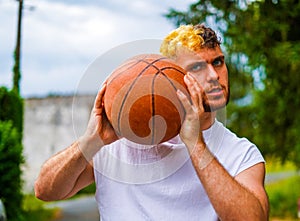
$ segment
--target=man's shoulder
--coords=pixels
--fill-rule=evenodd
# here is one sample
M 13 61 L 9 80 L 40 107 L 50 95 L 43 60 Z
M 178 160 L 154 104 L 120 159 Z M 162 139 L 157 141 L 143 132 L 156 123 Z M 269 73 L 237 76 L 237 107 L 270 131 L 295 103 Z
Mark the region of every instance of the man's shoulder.
M 224 140 L 228 142 L 231 142 L 237 145 L 243 145 L 256 146 L 253 142 L 246 137 L 241 136 L 236 132 L 229 128 L 224 126 L 221 122 L 221 127 L 224 127 Z
M 235 175 L 241 171 L 255 164 L 260 162 L 264 162 L 263 156 L 261 155 L 260 151 L 256 145 L 245 137 L 240 137 L 235 133 L 230 130 L 223 125 L 219 125 L 224 128 L 221 134 L 217 134 L 222 137 L 222 142 L 220 142 L 218 150 L 216 153 L 217 158 L 230 173 L 230 174 Z

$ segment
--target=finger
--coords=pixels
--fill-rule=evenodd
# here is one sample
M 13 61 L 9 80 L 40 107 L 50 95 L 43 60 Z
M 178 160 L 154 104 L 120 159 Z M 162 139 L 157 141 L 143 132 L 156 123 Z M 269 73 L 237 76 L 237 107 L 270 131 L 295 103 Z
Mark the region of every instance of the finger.
M 95 100 L 94 107 L 97 109 L 101 109 L 103 106 L 103 97 L 105 93 L 106 87 L 106 83 L 104 83 L 102 87 L 98 93 Z
M 201 90 L 197 81 L 192 75 L 188 74 L 186 76 L 185 74 L 184 80 L 187 86 L 189 93 L 190 93 L 192 102 L 195 107 L 198 107 L 200 102 L 201 96 Z
M 186 114 L 188 114 L 192 112 L 192 106 L 189 99 L 182 91 L 178 89 L 177 92 L 177 96 L 181 102 L 185 110 Z
M 191 75 L 192 78 L 194 79 L 193 82 L 194 89 L 197 96 L 197 108 L 202 112 L 204 111 L 203 98 L 204 91 L 201 85 L 194 77 L 194 76 Z

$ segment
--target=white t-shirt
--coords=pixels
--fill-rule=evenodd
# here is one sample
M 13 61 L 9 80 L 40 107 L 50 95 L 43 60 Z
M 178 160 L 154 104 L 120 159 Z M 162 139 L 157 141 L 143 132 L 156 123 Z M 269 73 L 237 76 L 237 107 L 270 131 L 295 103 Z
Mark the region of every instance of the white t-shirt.
M 192 221 L 196 220 L 211 221 L 219 220 L 199 179 L 191 162 L 186 148 L 178 136 L 171 140 L 157 146 L 148 146 L 135 144 L 127 140 L 122 139 L 101 149 L 94 157 L 94 170 L 96 185 L 96 198 L 101 218 L 102 221 L 117 221 L 121 220 L 140 221 L 148 220 L 155 221 L 177 221 L 187 220 Z M 264 161 L 263 157 L 256 146 L 244 138 L 239 138 L 233 133 L 223 126 L 224 125 L 217 121 L 207 130 L 203 131 L 203 135 L 206 143 L 210 150 L 229 173 L 231 176 L 235 176 L 244 170 L 256 164 Z

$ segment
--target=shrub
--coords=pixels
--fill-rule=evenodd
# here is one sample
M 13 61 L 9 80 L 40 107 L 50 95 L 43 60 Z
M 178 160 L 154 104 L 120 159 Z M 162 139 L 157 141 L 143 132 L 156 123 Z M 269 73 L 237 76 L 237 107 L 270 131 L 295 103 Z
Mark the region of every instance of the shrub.
M 22 151 L 22 145 L 19 141 L 20 139 L 20 135 L 16 128 L 15 129 L 11 121 L 3 122 L 0 121 L 0 185 L 0 198 L 2 199 L 6 209 L 8 221 L 19 221 L 23 220 L 22 213 L 22 199 L 21 184 L 22 186 L 21 177 L 21 171 L 20 166 L 23 162 Z
M 19 138 L 21 143 L 22 138 L 23 124 L 23 99 L 14 91 L 10 91 L 5 87 L 0 87 L 0 121 L 11 121 L 13 125 L 18 131 L 20 133 L 20 137 Z

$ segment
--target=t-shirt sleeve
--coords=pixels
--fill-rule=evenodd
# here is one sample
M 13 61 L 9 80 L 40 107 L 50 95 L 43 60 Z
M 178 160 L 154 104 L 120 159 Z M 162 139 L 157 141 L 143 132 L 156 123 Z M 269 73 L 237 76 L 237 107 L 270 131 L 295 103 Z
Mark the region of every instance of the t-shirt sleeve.
M 244 156 L 238 169 L 236 173 L 236 175 L 249 168 L 259 163 L 265 163 L 265 161 L 261 153 L 257 147 L 256 145 L 252 144 L 250 148 L 247 151 Z

